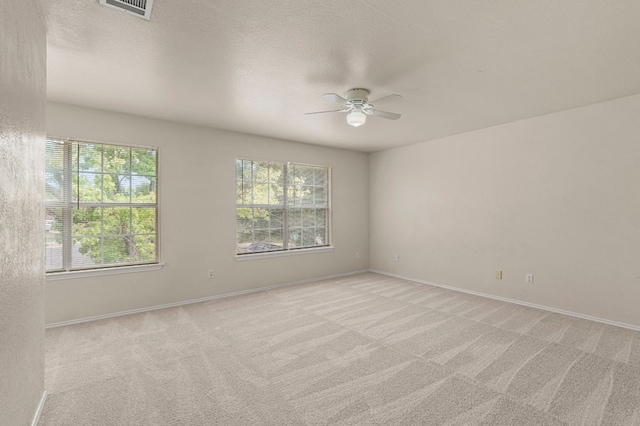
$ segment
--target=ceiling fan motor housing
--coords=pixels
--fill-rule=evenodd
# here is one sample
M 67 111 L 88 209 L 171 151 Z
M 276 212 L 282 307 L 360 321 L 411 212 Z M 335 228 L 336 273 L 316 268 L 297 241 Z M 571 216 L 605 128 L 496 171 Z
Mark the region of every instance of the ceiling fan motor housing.
M 362 101 L 367 102 L 368 100 L 368 94 L 369 94 L 368 90 L 360 88 L 355 88 L 357 89 L 351 89 L 346 92 L 347 100 L 352 101 Z

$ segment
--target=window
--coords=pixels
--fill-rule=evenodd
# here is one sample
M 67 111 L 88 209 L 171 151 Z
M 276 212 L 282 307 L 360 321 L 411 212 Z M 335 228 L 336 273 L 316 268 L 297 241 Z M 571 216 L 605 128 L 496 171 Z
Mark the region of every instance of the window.
M 46 138 L 45 201 L 46 212 L 45 231 L 46 272 L 58 272 L 139 264 L 158 263 L 157 230 L 158 214 L 157 191 L 157 152 L 156 148 L 110 145 L 106 144 Z
M 322 166 L 288 163 L 265 162 L 243 159 L 236 159 L 237 204 L 236 209 L 237 226 L 236 251 L 238 255 L 260 252 L 268 252 L 301 249 L 329 245 L 329 199 L 330 169 Z

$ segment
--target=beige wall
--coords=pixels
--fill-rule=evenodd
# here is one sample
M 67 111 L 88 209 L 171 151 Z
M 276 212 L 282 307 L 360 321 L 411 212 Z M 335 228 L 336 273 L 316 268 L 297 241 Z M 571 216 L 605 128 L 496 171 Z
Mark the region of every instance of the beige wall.
M 51 323 L 367 269 L 375 270 L 640 326 L 640 312 L 635 305 L 640 295 L 640 268 L 636 259 L 640 245 L 640 201 L 634 184 L 640 179 L 640 145 L 637 141 L 640 130 L 640 96 L 634 96 L 370 155 L 211 129 L 55 103 L 48 104 L 47 130 L 50 135 L 108 142 L 156 145 L 160 150 L 162 260 L 168 264 L 161 271 L 47 282 L 47 323 Z M 234 159 L 239 156 L 326 164 L 333 167 L 333 252 L 237 262 L 234 255 Z M 534 285 L 524 284 L 525 273 L 534 273 Z M 208 269 L 214 269 L 216 277 L 212 281 L 205 277 Z M 504 279 L 495 280 L 495 270 L 503 270 Z
M 45 36 L 44 27 L 34 2 L 30 0 L 0 5 L 0 247 L 0 425 L 24 426 L 31 423 L 44 390 L 44 306 L 44 264 L 42 244 L 44 237 L 43 189 L 44 147 L 45 51 Z
M 562 112 L 374 154 L 370 157 L 371 268 L 393 274 L 537 304 L 619 322 L 640 326 L 640 190 L 640 95 Z M 525 273 L 534 273 L 534 284 L 524 284 Z M 504 280 L 495 280 L 495 270 L 504 270 Z M 394 254 L 400 254 L 400 261 L 395 263 Z
M 47 131 L 49 135 L 107 142 L 140 144 L 158 146 L 159 152 L 161 260 L 167 264 L 162 270 L 156 271 L 47 282 L 46 321 L 52 323 L 199 298 L 368 269 L 368 158 L 367 154 L 223 131 L 55 103 L 47 103 Z M 332 210 L 334 251 L 245 261 L 235 260 L 235 161 L 237 157 L 322 164 L 332 166 Z M 207 279 L 208 269 L 214 269 L 215 279 Z M 360 251 L 361 257 L 356 260 L 355 251 Z

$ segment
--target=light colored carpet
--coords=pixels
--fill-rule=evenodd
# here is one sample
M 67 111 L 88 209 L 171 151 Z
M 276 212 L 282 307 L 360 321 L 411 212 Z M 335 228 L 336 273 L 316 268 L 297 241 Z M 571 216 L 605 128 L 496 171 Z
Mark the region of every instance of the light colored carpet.
M 39 426 L 80 425 L 471 425 L 640 425 L 640 336 L 639 332 L 370 273 L 139 314 L 51 329 L 46 332 L 46 389 L 50 392 Z

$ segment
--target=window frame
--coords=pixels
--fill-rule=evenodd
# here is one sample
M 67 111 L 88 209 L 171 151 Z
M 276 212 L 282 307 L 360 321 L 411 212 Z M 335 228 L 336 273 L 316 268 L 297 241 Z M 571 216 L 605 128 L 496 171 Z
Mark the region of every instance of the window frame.
M 283 256 L 331 251 L 335 248 L 332 245 L 332 166 L 290 161 L 257 159 L 251 157 L 238 155 L 235 159 L 236 173 L 235 183 L 236 187 L 235 222 L 235 236 L 236 247 L 235 254 L 236 260 L 246 260 L 258 258 L 277 257 Z M 325 240 L 323 244 L 310 246 L 296 247 L 289 247 L 289 221 L 290 211 L 297 208 L 303 208 L 302 205 L 288 203 L 287 188 L 295 185 L 289 183 L 287 179 L 290 166 L 312 167 L 323 169 L 326 174 L 325 195 L 325 227 Z M 238 208 L 255 208 L 268 209 L 273 208 L 282 208 L 283 212 L 282 224 L 283 242 L 281 249 L 250 252 L 239 252 L 238 245 Z M 283 196 L 282 204 L 262 204 L 258 203 L 244 204 L 238 204 L 238 169 L 238 161 L 249 161 L 255 163 L 265 163 L 269 165 L 281 165 L 286 180 L 282 186 Z M 316 209 L 319 207 L 311 207 Z
M 64 143 L 62 159 L 62 171 L 64 178 L 62 187 L 63 193 L 62 201 L 44 199 L 45 211 L 51 208 L 61 208 L 63 221 L 61 235 L 62 256 L 61 267 L 48 269 L 49 264 L 45 263 L 45 273 L 47 281 L 58 279 L 62 277 L 80 277 L 161 269 L 164 264 L 160 262 L 160 199 L 159 150 L 156 146 L 98 141 L 94 140 L 47 135 L 45 139 L 47 144 L 51 141 Z M 155 208 L 154 222 L 155 228 L 155 234 L 138 234 L 154 236 L 155 240 L 155 260 L 146 260 L 93 264 L 73 267 L 72 252 L 74 244 L 73 215 L 75 206 L 103 209 L 108 208 Z M 83 172 L 79 169 L 79 164 L 74 167 L 73 150 L 73 144 L 88 144 L 105 147 L 125 148 L 129 149 L 130 155 L 133 149 L 153 150 L 155 158 L 155 175 L 135 174 L 130 170 L 127 175 L 130 179 L 135 176 L 152 177 L 155 181 L 155 202 L 134 203 L 130 197 L 129 202 L 105 202 L 103 192 L 101 196 L 101 201 L 73 201 L 74 181 L 73 176 L 75 171 L 78 175 L 78 190 L 80 183 L 80 176 Z M 101 172 L 84 172 L 103 176 L 116 173 L 110 173 L 102 168 L 105 164 L 101 164 Z M 101 239 L 109 235 L 104 232 L 104 219 L 101 213 L 101 231 L 99 235 Z M 137 236 L 130 227 L 128 235 Z M 132 216 L 128 219 L 131 227 Z M 50 170 L 45 166 L 45 174 Z

